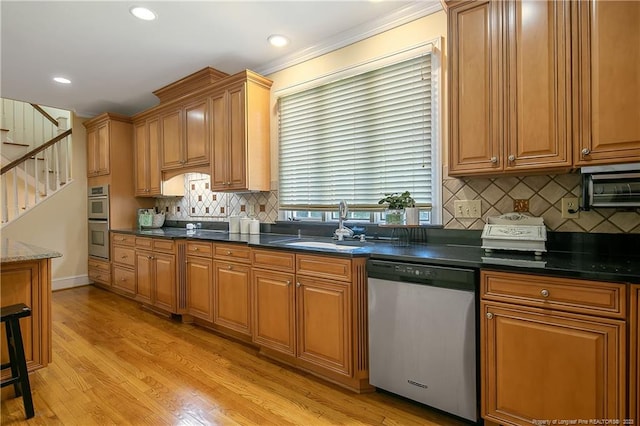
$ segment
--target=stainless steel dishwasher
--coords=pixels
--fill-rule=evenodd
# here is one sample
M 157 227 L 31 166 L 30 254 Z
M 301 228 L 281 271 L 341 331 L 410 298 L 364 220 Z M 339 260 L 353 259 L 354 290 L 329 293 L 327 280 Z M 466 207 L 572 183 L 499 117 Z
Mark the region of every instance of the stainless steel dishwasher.
M 474 270 L 377 260 L 369 260 L 367 264 L 368 284 L 370 381 L 372 385 L 474 422 L 478 422 L 477 383 L 477 355 L 476 274 Z

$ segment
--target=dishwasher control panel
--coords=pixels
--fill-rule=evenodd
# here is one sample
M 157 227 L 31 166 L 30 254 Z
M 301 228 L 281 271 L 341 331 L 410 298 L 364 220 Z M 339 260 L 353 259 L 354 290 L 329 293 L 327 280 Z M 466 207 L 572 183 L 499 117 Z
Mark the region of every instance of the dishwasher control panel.
M 370 278 L 377 278 L 398 281 L 414 282 L 414 283 L 444 287 L 470 290 L 474 290 L 476 286 L 477 276 L 477 271 L 470 269 L 418 264 L 393 261 L 374 260 L 370 259 L 367 263 L 367 273 Z

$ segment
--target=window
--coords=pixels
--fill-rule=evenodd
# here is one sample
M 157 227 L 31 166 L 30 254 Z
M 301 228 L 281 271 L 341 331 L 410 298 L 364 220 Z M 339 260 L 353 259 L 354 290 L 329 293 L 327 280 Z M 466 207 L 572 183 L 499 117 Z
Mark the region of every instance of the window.
M 432 218 L 429 212 L 434 201 L 434 192 L 440 186 L 433 177 L 436 170 L 434 147 L 438 145 L 434 130 L 436 111 L 431 52 L 425 53 L 420 54 L 365 72 L 332 81 L 279 98 L 280 161 L 279 198 L 281 210 L 288 210 L 288 216 L 303 219 L 307 211 L 316 210 L 334 211 L 341 199 L 348 201 L 351 212 L 357 212 L 353 219 L 378 221 L 382 216 L 370 213 L 381 208 L 377 203 L 385 193 L 409 191 L 426 213 L 422 219 Z M 332 220 L 331 214 L 324 219 Z

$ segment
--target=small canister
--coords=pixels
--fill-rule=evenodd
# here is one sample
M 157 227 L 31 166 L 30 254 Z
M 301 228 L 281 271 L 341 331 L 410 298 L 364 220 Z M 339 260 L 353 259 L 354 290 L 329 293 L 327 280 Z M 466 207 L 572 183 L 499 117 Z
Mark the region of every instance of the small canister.
M 260 221 L 257 219 L 252 219 L 250 220 L 249 229 L 249 234 L 259 234 L 260 232 Z
M 242 217 L 240 220 L 240 233 L 243 234 L 248 234 L 249 232 L 249 227 L 251 219 L 247 217 Z
M 240 216 L 229 216 L 229 233 L 240 233 Z

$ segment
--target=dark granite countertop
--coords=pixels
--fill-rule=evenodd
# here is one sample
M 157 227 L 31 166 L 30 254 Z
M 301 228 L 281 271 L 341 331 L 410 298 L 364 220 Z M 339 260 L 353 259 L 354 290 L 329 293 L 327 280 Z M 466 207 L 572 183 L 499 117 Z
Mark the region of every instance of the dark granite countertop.
M 438 243 L 413 243 L 403 246 L 387 240 L 378 240 L 361 243 L 354 241 L 339 243 L 329 237 L 307 237 L 299 238 L 290 234 L 264 233 L 254 235 L 246 234 L 231 234 L 222 230 L 199 229 L 191 231 L 181 228 L 164 228 L 143 230 L 115 230 L 121 232 L 144 236 L 177 239 L 193 239 L 220 242 L 234 242 L 246 244 L 251 246 L 350 257 L 368 257 L 372 259 L 388 260 L 479 269 L 486 269 L 569 277 L 575 278 L 640 284 L 640 256 L 625 254 L 611 254 L 607 251 L 551 250 L 536 258 L 532 253 L 515 253 L 503 251 L 485 252 L 478 244 L 445 244 L 440 238 Z M 349 247 L 330 248 L 295 246 L 288 245 L 289 243 L 307 241 L 342 244 Z

